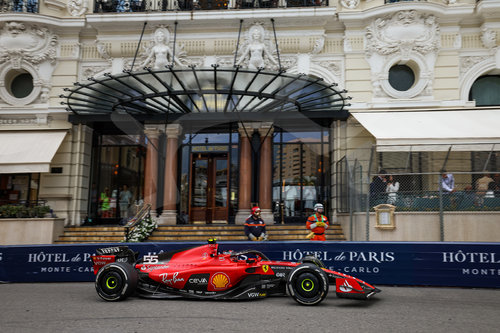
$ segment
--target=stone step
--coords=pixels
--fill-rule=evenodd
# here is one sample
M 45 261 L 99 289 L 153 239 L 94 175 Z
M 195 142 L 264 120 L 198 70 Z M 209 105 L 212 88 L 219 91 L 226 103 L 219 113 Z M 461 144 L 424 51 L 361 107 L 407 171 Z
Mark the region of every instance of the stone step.
M 167 236 L 178 235 L 182 236 L 187 235 L 206 235 L 210 236 L 221 235 L 240 235 L 244 234 L 243 230 L 231 231 L 163 231 L 155 230 L 152 235 L 155 236 Z M 305 230 L 279 230 L 278 232 L 268 231 L 267 231 L 269 235 L 306 235 L 309 233 Z M 341 230 L 328 230 L 326 233 L 327 235 L 334 234 L 343 234 Z
M 64 236 L 64 235 L 59 237 L 58 241 L 78 241 L 85 242 L 89 241 L 110 242 L 119 242 L 123 240 L 125 238 L 122 236 L 117 237 L 107 236 L 109 237 L 103 236 L 91 236 L 87 237 L 77 236 Z
M 95 231 L 89 232 L 85 231 L 77 232 L 70 231 L 64 233 L 64 236 L 81 236 L 85 237 L 98 236 L 124 236 L 126 232 L 122 231 L 118 232 L 110 231 L 102 231 L 104 232 Z
M 125 228 L 121 226 L 115 227 L 95 226 L 90 227 L 84 226 L 80 226 L 82 227 L 65 227 L 64 231 L 83 232 L 81 231 L 87 232 L 91 232 L 96 231 L 100 232 L 105 231 L 109 231 L 120 232 L 118 231 L 124 232 Z
M 181 241 L 205 241 L 209 238 L 214 237 L 221 241 L 246 241 L 247 237 L 244 234 L 244 225 L 173 225 L 171 226 L 159 226 L 146 241 L 162 242 Z M 121 242 L 124 238 L 126 228 L 119 226 L 85 226 L 83 227 L 66 227 L 63 235 L 59 237 L 55 243 L 65 244 L 74 243 L 91 243 L 114 242 Z M 269 236 L 269 240 L 281 241 L 304 240 L 308 232 L 305 228 L 305 225 L 270 225 L 266 226 Z M 334 224 L 326 232 L 327 239 L 338 241 L 345 240 L 341 226 Z
M 207 236 L 178 236 L 164 237 L 150 236 L 147 241 L 161 242 L 180 241 L 203 241 L 207 240 Z M 292 240 L 301 241 L 306 240 L 305 234 L 301 237 L 297 237 L 296 235 L 281 235 L 277 236 L 269 236 L 268 240 L 271 241 L 294 241 Z M 216 236 L 217 241 L 246 241 L 248 240 L 246 236 L 240 236 L 224 235 L 222 236 Z M 330 240 L 341 241 L 345 240 L 344 235 L 336 235 L 328 236 L 327 234 L 327 239 Z

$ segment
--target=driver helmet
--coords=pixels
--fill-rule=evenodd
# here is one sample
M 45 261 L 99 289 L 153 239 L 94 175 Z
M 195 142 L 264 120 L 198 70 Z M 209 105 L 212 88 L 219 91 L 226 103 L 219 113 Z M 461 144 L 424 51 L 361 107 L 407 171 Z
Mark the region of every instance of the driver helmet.
M 323 211 L 324 209 L 324 208 L 323 204 L 319 203 L 317 203 L 316 205 L 315 203 L 314 210 L 314 211 L 318 212 L 319 210 Z
M 251 210 L 251 214 L 255 216 L 260 215 L 260 213 L 261 209 L 257 206 L 253 207 Z

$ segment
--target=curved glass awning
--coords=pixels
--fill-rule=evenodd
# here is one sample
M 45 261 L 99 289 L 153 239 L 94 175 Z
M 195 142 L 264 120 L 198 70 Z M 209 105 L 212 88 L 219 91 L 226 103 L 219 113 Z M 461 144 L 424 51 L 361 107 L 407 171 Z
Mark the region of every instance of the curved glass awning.
M 295 75 L 287 74 L 283 71 L 275 72 L 262 69 L 221 68 L 213 64 L 212 68 L 177 68 L 170 66 L 160 70 L 146 69 L 139 71 L 126 71 L 117 75 L 107 74 L 98 78 L 91 78 L 84 82 L 75 83 L 75 87 L 65 89 L 69 94 L 60 96 L 66 99 L 67 110 L 79 116 L 92 115 L 108 115 L 116 111 L 125 112 L 134 116 L 183 115 L 188 114 L 205 113 L 226 115 L 232 113 L 265 113 L 275 115 L 293 112 L 309 113 L 320 112 L 325 118 L 345 118 L 348 97 L 345 90 L 338 89 L 336 84 L 328 84 L 321 79 L 309 77 L 303 74 Z

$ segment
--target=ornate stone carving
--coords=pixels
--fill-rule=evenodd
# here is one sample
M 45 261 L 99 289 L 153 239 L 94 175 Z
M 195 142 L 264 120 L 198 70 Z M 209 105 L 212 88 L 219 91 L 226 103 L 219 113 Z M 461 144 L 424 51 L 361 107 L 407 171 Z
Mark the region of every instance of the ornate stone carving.
M 469 56 L 467 57 L 462 57 L 460 60 L 460 75 L 461 77 L 474 66 L 479 63 L 490 58 L 489 56 Z
M 106 60 L 111 61 L 112 59 L 107 50 L 107 45 L 104 43 L 98 40 L 95 41 L 97 51 L 101 57 L 105 59 Z
M 349 9 L 353 9 L 357 8 L 360 2 L 360 0 L 341 0 L 341 3 L 343 7 Z
M 440 45 L 440 28 L 434 16 L 421 13 L 414 10 L 396 12 L 392 15 L 376 19 L 365 29 L 366 47 L 366 56 L 371 68 L 373 91 L 374 97 L 411 98 L 418 96 L 432 96 L 432 83 L 434 66 Z M 406 91 L 400 91 L 393 88 L 388 81 L 388 73 L 391 67 L 398 64 L 404 64 L 410 67 L 416 75 L 415 82 L 411 88 Z
M 236 64 L 241 65 L 250 69 L 265 68 L 271 68 L 270 64 L 274 65 L 275 69 L 278 65 L 278 63 L 271 51 L 271 42 L 264 28 L 262 23 L 255 23 L 247 30 L 246 39 L 243 43 L 242 48 L 243 51 L 239 59 Z
M 87 12 L 88 10 L 88 0 L 69 0 L 67 5 L 67 9 L 71 16 L 75 17 L 80 16 Z
M 55 63 L 57 54 L 58 38 L 47 28 L 27 23 L 11 21 L 5 23 L 0 31 L 0 98 L 7 103 L 13 105 L 20 106 L 32 103 L 36 101 L 43 103 L 48 102 L 51 87 L 50 83 L 52 72 L 55 67 Z M 13 79 L 19 75 L 26 75 L 32 80 L 32 89 L 24 96 L 14 96 L 12 89 L 14 83 Z
M 294 67 L 297 66 L 298 62 L 298 58 L 295 56 L 289 56 L 287 57 L 283 57 L 281 60 L 281 64 L 283 69 L 289 69 Z
M 482 32 L 481 36 L 481 40 L 484 46 L 485 47 L 489 49 L 496 47 L 496 32 L 492 30 L 487 29 L 483 29 Z
M 171 65 L 174 61 L 176 65 L 187 66 L 185 59 L 186 53 L 183 45 L 175 45 L 175 60 L 174 57 L 173 50 L 174 48 L 173 41 L 170 41 L 170 32 L 166 26 L 161 25 L 156 28 L 152 35 L 152 41 L 145 46 L 145 52 L 144 50 L 145 59 L 142 64 L 142 67 L 151 67 L 154 69 L 164 69 L 166 65 Z
M 19 68 L 22 61 L 26 61 L 34 65 L 37 65 L 45 61 L 55 62 L 56 58 L 56 49 L 58 42 L 57 36 L 53 34 L 46 28 L 35 25 L 30 25 L 20 22 L 7 22 L 3 27 L 0 33 L 0 64 L 9 60 L 14 68 Z
M 327 69 L 333 73 L 336 77 L 340 78 L 342 73 L 341 67 L 340 63 L 336 62 L 328 61 L 321 61 L 323 62 L 319 62 L 319 65 Z
M 438 50 L 440 44 L 439 33 L 439 25 L 437 24 L 435 16 L 421 14 L 413 10 L 408 11 L 402 11 L 391 17 L 387 17 L 376 19 L 366 30 L 366 37 L 368 54 L 373 53 L 388 55 L 398 52 L 406 55 L 412 52 L 416 52 L 424 54 Z
M 232 67 L 234 62 L 234 58 L 230 57 L 216 57 L 216 64 L 220 66 L 221 68 L 228 67 Z
M 311 54 L 317 54 L 321 53 L 324 47 L 325 41 L 325 36 L 321 36 L 315 41 L 313 49 L 311 52 Z
M 82 79 L 87 79 L 93 77 L 97 77 L 103 74 L 108 71 L 109 72 L 111 67 L 107 66 L 100 66 L 92 65 L 94 66 L 90 66 L 82 67 Z

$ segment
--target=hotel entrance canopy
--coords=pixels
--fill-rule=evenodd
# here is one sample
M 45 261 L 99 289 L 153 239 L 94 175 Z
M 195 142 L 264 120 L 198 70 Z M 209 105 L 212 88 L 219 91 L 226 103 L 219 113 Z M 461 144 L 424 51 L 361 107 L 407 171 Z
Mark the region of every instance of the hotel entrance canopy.
M 500 112 L 496 109 L 480 109 L 476 110 L 421 111 L 385 112 L 354 112 L 350 114 L 369 132 L 376 138 L 376 148 L 378 152 L 441 151 L 447 151 L 451 148 L 455 151 L 491 151 L 500 148 Z
M 154 70 L 149 68 L 139 71 L 125 71 L 119 74 L 107 74 L 99 78 L 91 78 L 84 82 L 75 83 L 75 87 L 65 89 L 69 94 L 60 96 L 66 99 L 67 110 L 73 112 L 72 121 L 79 122 L 90 116 L 94 119 L 101 117 L 108 118 L 114 112 L 126 113 L 139 120 L 170 122 L 180 118 L 195 120 L 213 119 L 218 117 L 230 121 L 267 121 L 282 118 L 290 119 L 304 117 L 329 120 L 348 118 L 346 91 L 337 88 L 337 84 L 329 84 L 318 78 L 312 78 L 303 74 L 293 75 L 280 71 L 267 71 L 263 69 L 220 68 L 214 64 L 211 68 L 179 67 L 168 66 L 164 69 Z

